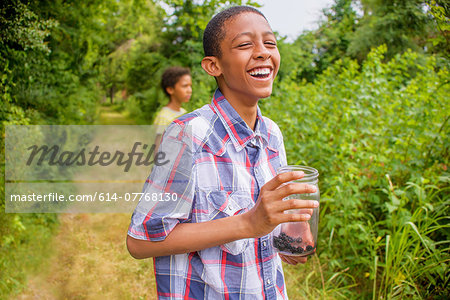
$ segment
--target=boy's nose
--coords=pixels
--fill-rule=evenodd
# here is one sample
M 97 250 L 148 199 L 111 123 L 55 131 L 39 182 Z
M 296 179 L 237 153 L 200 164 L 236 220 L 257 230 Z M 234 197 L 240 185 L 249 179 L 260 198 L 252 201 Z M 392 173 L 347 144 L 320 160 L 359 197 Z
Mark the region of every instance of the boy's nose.
M 271 57 L 271 53 L 270 52 L 264 45 L 259 45 L 261 46 L 256 47 L 254 53 L 254 58 L 257 59 L 261 59 L 266 60 Z

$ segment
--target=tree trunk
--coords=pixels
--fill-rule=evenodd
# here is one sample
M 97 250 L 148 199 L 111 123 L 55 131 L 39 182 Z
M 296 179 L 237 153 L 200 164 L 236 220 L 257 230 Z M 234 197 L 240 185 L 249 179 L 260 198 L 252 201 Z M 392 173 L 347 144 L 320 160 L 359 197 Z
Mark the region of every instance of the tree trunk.
M 115 90 L 114 85 L 112 85 L 109 91 L 110 97 L 110 101 L 111 99 L 110 103 L 113 104 L 114 98 L 114 92 Z

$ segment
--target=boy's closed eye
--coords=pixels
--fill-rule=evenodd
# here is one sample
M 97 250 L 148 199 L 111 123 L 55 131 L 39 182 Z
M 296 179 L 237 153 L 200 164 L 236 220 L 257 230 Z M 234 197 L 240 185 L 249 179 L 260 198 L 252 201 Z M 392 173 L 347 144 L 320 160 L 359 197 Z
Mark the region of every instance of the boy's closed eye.
M 277 45 L 277 43 L 273 41 L 266 41 L 265 44 L 268 45 L 276 47 Z
M 241 43 L 236 47 L 240 48 L 247 47 L 247 46 L 251 46 L 253 44 L 250 42 L 243 42 L 245 43 Z
M 250 42 L 246 42 L 242 43 L 237 46 L 238 48 L 242 48 L 252 46 L 252 43 Z M 276 47 L 277 45 L 277 43 L 273 41 L 265 41 L 264 44 L 269 46 Z

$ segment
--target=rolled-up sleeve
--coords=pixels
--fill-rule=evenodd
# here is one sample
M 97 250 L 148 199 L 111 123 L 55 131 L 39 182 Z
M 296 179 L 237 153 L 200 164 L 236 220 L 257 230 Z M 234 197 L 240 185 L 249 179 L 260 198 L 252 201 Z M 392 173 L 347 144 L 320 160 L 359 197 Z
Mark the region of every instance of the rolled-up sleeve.
M 158 152 L 162 153 L 158 164 L 154 165 L 153 169 L 144 186 L 140 200 L 132 216 L 130 225 L 128 231 L 128 235 L 137 239 L 152 241 L 163 241 L 178 223 L 189 221 L 194 196 L 195 178 L 194 174 L 195 168 L 193 161 L 191 127 L 173 123 L 167 129 L 164 135 Z

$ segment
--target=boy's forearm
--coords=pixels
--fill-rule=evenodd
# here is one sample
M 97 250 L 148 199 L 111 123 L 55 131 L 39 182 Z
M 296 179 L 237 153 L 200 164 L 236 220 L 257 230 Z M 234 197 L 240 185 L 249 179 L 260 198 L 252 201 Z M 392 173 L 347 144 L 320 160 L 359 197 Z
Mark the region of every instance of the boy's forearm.
M 228 242 L 251 237 L 247 219 L 245 214 L 238 215 L 199 223 L 181 223 L 175 226 L 165 240 L 156 242 L 147 241 L 135 239 L 129 236 L 127 238 L 127 246 L 130 253 L 134 258 L 140 259 L 152 257 L 171 255 L 193 252 L 228 243 Z

